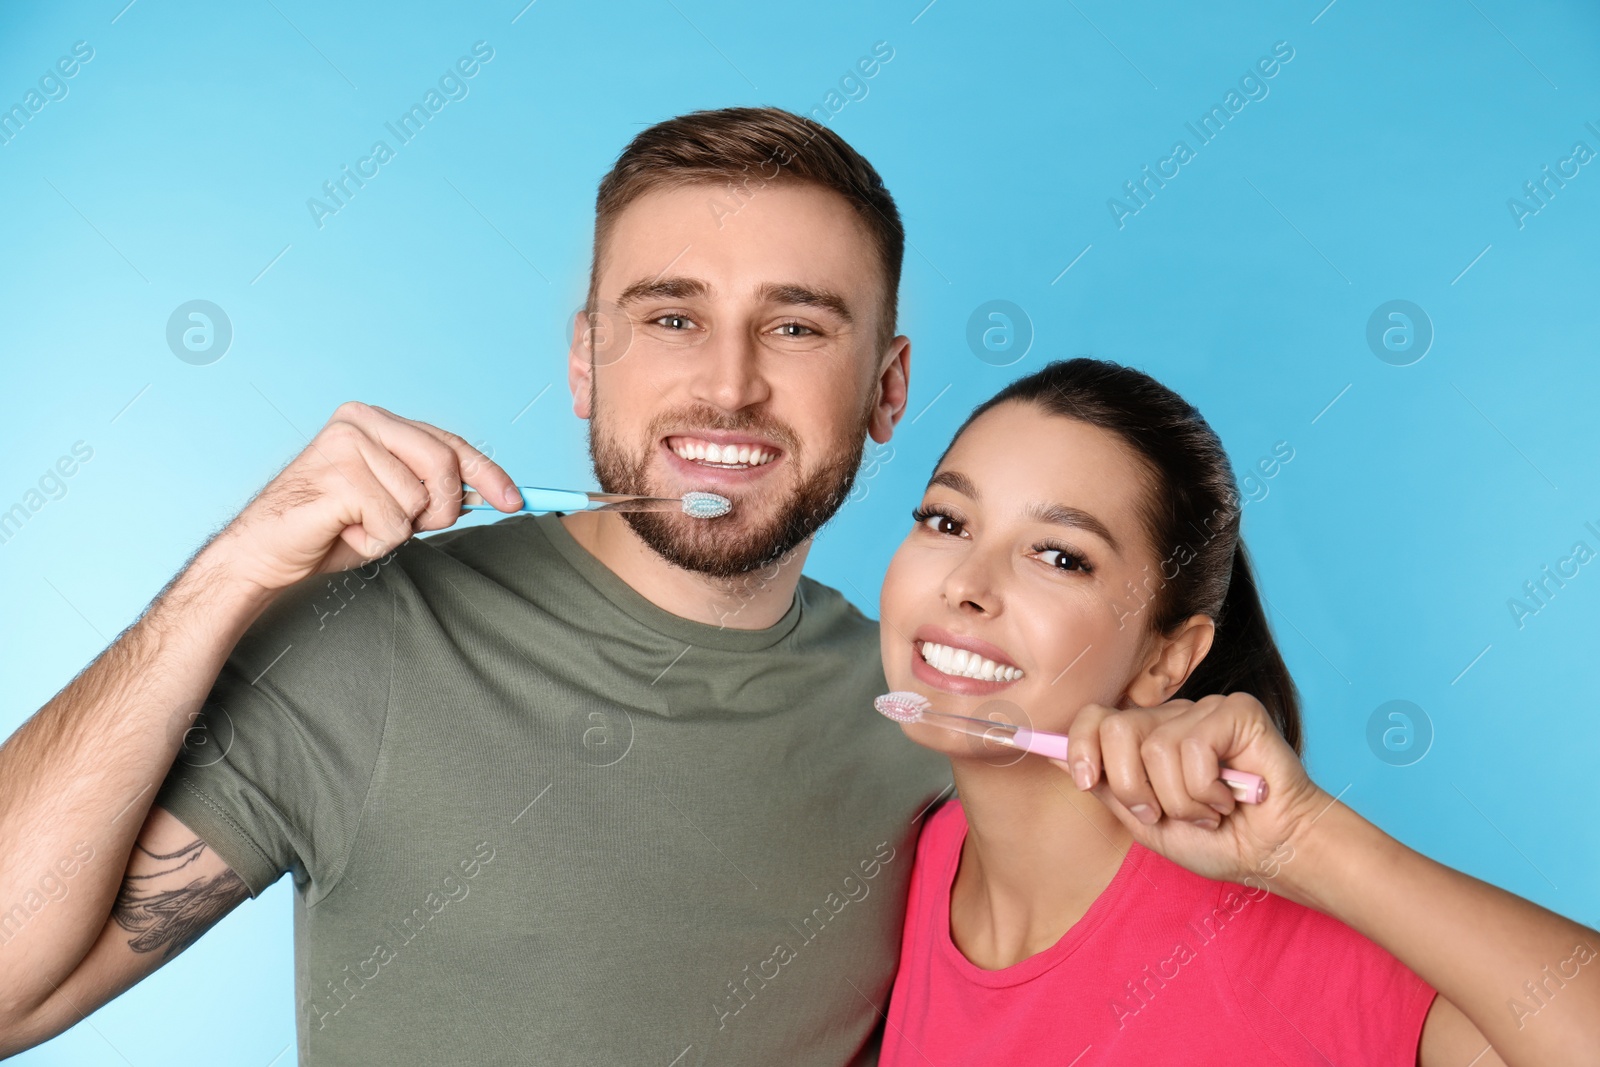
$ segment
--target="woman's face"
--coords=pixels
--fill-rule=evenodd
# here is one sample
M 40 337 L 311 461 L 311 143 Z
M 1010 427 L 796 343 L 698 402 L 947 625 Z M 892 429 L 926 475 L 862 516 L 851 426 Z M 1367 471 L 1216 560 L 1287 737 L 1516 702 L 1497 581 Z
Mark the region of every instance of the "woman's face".
M 937 710 L 1061 732 L 1084 704 L 1126 705 L 1130 684 L 1152 655 L 1151 599 L 1160 586 L 1160 572 L 1139 511 L 1152 478 L 1146 466 L 1114 435 L 1074 419 L 1049 414 L 1030 402 L 1003 402 L 977 419 L 952 447 L 922 497 L 915 525 L 891 561 L 881 595 L 881 641 L 885 673 L 892 689 L 922 693 Z M 912 740 L 949 754 L 993 757 L 998 749 L 936 727 L 920 724 L 905 727 Z

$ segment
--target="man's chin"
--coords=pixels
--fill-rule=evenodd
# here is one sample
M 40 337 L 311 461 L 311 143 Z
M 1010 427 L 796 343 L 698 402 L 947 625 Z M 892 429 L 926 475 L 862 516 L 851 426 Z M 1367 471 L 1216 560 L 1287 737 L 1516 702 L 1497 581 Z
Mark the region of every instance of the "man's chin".
M 732 580 L 764 568 L 784 557 L 813 531 L 801 531 L 783 516 L 751 516 L 736 504 L 733 514 L 718 519 L 702 520 L 678 514 L 651 512 L 623 514 L 626 521 L 645 544 L 674 566 L 717 580 Z

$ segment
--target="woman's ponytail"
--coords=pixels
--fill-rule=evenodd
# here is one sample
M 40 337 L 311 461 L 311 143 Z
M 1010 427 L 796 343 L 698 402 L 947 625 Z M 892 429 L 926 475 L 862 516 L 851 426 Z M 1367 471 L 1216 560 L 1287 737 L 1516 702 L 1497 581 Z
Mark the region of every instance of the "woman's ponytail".
M 1176 694 L 1179 698 L 1194 699 L 1207 695 L 1246 692 L 1261 702 L 1280 732 L 1297 754 L 1301 754 L 1303 742 L 1298 690 L 1277 647 L 1265 613 L 1243 540 L 1235 541 L 1230 580 L 1222 607 L 1215 618 L 1216 632 L 1210 651 Z

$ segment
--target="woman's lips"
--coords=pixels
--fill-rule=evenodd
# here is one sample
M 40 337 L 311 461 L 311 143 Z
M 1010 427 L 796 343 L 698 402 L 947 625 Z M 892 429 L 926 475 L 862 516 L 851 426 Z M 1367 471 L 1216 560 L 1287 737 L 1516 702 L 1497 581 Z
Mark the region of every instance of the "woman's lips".
M 954 694 L 966 696 L 984 696 L 999 692 L 1015 684 L 1022 679 L 1007 681 L 995 680 L 991 681 L 948 674 L 939 670 L 922 658 L 919 647 L 920 640 L 912 643 L 910 648 L 911 670 L 914 677 L 930 687 Z

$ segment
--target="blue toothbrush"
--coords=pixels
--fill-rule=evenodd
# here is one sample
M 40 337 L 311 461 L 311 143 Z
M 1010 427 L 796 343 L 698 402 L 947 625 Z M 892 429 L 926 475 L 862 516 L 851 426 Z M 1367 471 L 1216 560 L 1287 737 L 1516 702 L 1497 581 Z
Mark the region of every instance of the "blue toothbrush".
M 680 498 L 637 496 L 518 486 L 523 499 L 522 512 L 568 512 L 591 511 L 630 512 L 659 511 L 680 511 L 692 517 L 707 519 L 726 515 L 731 509 L 731 503 L 727 498 L 712 493 L 693 491 L 686 493 Z M 498 510 L 469 486 L 464 486 L 463 510 Z

